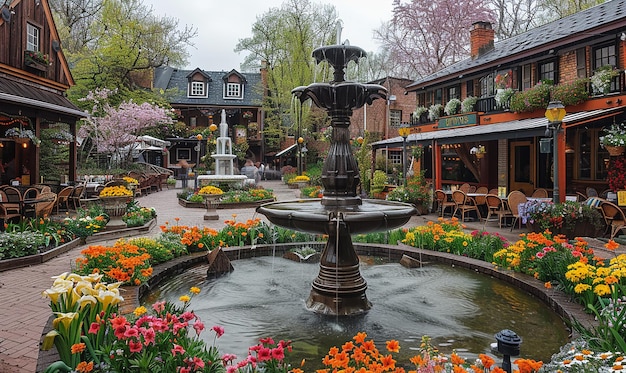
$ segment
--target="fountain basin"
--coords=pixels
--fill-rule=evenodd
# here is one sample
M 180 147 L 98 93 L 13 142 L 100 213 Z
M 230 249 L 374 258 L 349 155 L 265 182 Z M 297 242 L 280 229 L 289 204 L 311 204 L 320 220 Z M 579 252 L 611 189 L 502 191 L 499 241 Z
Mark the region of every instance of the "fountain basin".
M 331 234 L 329 224 L 335 224 L 338 217 L 341 222 L 345 224 L 350 234 L 357 234 L 394 229 L 407 223 L 411 216 L 417 212 L 415 207 L 411 204 L 389 201 L 364 199 L 360 205 L 343 205 L 332 207 L 322 204 L 323 199 L 305 199 L 267 203 L 258 207 L 257 212 L 266 216 L 269 221 L 276 225 L 304 232 L 318 234 Z

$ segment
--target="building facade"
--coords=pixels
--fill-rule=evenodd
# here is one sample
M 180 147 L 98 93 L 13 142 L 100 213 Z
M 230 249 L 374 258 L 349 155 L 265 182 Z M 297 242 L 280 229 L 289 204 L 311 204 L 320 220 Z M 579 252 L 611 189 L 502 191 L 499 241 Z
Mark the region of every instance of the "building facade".
M 559 199 L 593 188 L 599 191 L 607 190 L 607 172 L 612 163 L 621 156 L 612 156 L 599 140 L 607 128 L 623 123 L 626 105 L 624 70 L 626 63 L 626 0 L 613 0 L 502 41 L 494 42 L 494 31 L 489 23 L 477 22 L 471 27 L 471 57 L 406 86 L 406 90 L 416 101 L 416 108 L 408 124 L 411 133 L 406 139 L 410 147 L 423 146 L 422 167 L 437 189 L 466 183 L 493 188 L 503 188 L 507 191 L 520 190 L 529 195 L 537 188 L 553 189 L 556 181 L 560 193 Z M 558 100 L 563 103 L 567 114 L 559 125 L 549 123 L 545 116 L 547 103 Z M 373 143 L 375 151 L 403 144 L 400 136 Z M 600 78 L 609 74 L 605 84 L 599 84 Z M 554 181 L 555 162 L 558 175 Z
M 76 122 L 86 115 L 68 100 L 63 94 L 74 83 L 64 55 L 49 5 L 47 0 L 7 0 L 0 8 L 0 161 L 3 166 L 2 183 L 10 183 L 33 184 L 43 182 L 55 183 L 76 180 Z M 46 154 L 54 153 L 67 154 L 65 160 L 54 169 L 47 167 L 51 162 L 46 162 Z
M 226 120 L 229 126 L 229 136 L 233 139 L 233 143 L 246 142 L 249 146 L 246 156 L 254 162 L 260 161 L 265 151 L 262 139 L 263 119 L 262 101 L 264 96 L 263 73 L 243 73 L 233 70 L 229 72 L 219 71 L 206 71 L 199 68 L 192 70 L 183 70 L 170 67 L 155 68 L 154 77 L 154 88 L 166 90 L 173 92 L 170 103 L 180 121 L 185 123 L 190 128 L 207 128 L 213 124 L 220 125 L 222 109 L 226 111 Z M 167 139 L 171 144 L 167 163 L 172 166 L 182 160 L 195 162 L 197 156 L 202 157 L 205 153 L 198 153 L 194 150 L 199 141 L 195 137 L 188 139 Z

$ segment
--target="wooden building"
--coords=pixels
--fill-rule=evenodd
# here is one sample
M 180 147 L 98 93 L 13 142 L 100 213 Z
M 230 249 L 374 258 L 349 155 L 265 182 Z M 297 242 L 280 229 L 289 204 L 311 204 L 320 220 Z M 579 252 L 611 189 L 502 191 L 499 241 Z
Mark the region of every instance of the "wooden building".
M 65 146 L 68 156 L 62 171 L 64 179 L 76 180 L 76 122 L 86 114 L 81 111 L 64 96 L 65 91 L 74 83 L 62 47 L 49 5 L 47 0 L 6 0 L 0 9 L 0 159 L 6 170 L 3 176 L 4 183 L 16 179 L 25 184 L 46 181 L 61 181 L 59 175 L 55 175 L 52 180 L 40 172 L 42 148 L 39 146 L 44 130 L 62 134 L 54 146 Z

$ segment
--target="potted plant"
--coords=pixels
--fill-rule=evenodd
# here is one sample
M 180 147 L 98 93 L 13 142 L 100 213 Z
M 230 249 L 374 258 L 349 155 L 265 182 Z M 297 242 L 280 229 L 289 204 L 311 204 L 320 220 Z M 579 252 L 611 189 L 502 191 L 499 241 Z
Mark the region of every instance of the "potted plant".
M 417 123 L 421 123 L 422 121 L 426 121 L 427 119 L 428 108 L 427 108 L 423 106 L 418 106 L 412 114 L 412 119 Z
M 9 129 L 5 131 L 5 137 L 13 139 L 19 143 L 25 143 L 30 140 L 38 147 L 41 143 L 41 139 L 37 138 L 32 130 L 24 130 L 21 128 L 13 128 L 9 128 Z
M 462 101 L 461 108 L 462 112 L 465 113 L 471 112 L 475 111 L 475 106 L 478 100 L 478 97 L 474 96 L 468 96 Z
M 375 198 L 377 194 L 378 194 L 382 192 L 384 188 L 387 183 L 387 176 L 385 172 L 381 170 L 376 170 L 373 175 L 372 184 L 370 191 Z
M 509 110 L 520 113 L 523 112 L 529 112 L 541 109 L 546 109 L 550 99 L 550 94 L 551 84 L 541 82 L 526 91 L 516 92 L 512 95 Z
M 562 83 L 551 88 L 551 99 L 557 101 L 561 101 L 564 106 L 571 106 L 579 104 L 585 101 L 589 98 L 589 92 L 586 85 L 589 83 L 589 79 L 584 78 L 580 78 L 568 83 Z
M 554 204 L 553 202 L 531 201 L 527 201 L 520 210 L 520 216 L 526 221 L 528 229 L 535 232 L 542 232 L 549 229 L 553 234 L 563 234 L 568 238 L 581 237 L 585 236 L 590 237 L 596 237 L 598 232 L 603 228 L 603 218 L 597 208 L 590 206 L 585 203 L 570 201 Z
M 25 66 L 33 68 L 37 70 L 43 71 L 47 71 L 48 67 L 51 63 L 48 55 L 38 51 L 25 50 L 24 53 L 24 62 Z
M 610 65 L 606 65 L 597 69 L 591 77 L 590 79 L 592 87 L 594 94 L 605 94 L 609 93 L 612 80 L 619 75 L 619 71 Z
M 445 106 L 444 111 L 447 115 L 454 115 L 458 113 L 459 113 L 462 103 L 459 99 L 455 98 L 454 98 L 447 102 Z
M 617 156 L 623 154 L 626 146 L 626 126 L 622 123 L 618 125 L 614 124 L 608 129 L 604 129 L 605 135 L 599 137 L 600 143 L 604 148 L 606 148 L 610 155 Z
M 439 104 L 434 104 L 429 107 L 429 112 L 428 116 L 429 120 L 434 121 L 440 118 L 444 108 L 443 105 Z
M 389 192 L 386 197 L 386 200 L 410 203 L 414 204 L 420 213 L 421 214 L 428 214 L 432 201 L 431 200 L 431 188 L 424 176 L 424 171 L 422 171 L 417 174 L 407 179 L 407 186 L 400 186 Z
M 499 89 L 494 97 L 495 100 L 498 108 L 503 109 L 504 109 L 509 105 L 511 98 L 514 94 L 514 90 L 511 88 L 507 88 L 503 89 Z

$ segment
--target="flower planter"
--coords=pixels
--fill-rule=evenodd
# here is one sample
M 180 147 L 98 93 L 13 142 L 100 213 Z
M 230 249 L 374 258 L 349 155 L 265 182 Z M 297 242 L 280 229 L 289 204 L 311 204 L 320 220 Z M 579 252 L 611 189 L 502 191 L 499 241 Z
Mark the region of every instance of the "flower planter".
M 623 154 L 624 154 L 625 148 L 624 146 L 605 146 L 605 147 L 609 153 L 610 156 L 619 156 Z
M 217 213 L 216 209 L 219 204 L 219 200 L 221 197 L 221 195 L 215 194 L 206 194 L 202 195 L 205 199 L 206 208 L 207 210 L 204 215 L 203 220 L 218 220 L 219 216 Z
M 597 237 L 600 232 L 592 223 L 588 222 L 578 222 L 572 227 L 568 228 L 564 226 L 559 228 L 548 228 L 554 235 L 564 235 L 568 239 L 573 239 L 576 237 Z M 539 224 L 528 221 L 526 224 L 529 232 L 540 233 L 544 231 Z
M 110 219 L 105 228 L 106 230 L 117 229 L 126 227 L 126 223 L 122 220 L 122 216 L 126 213 L 126 208 L 128 203 L 132 200 L 132 196 L 106 197 L 101 196 L 100 198 L 103 208 L 105 212 L 110 218 Z

